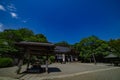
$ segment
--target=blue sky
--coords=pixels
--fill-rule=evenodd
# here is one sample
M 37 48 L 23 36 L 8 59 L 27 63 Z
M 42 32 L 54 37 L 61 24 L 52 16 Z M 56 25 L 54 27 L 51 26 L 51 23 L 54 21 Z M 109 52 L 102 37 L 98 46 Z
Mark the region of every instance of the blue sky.
M 42 33 L 47 37 L 49 42 L 53 42 L 66 41 L 72 44 L 78 42 L 83 38 L 93 35 L 95 35 L 104 40 L 115 39 L 120 38 L 120 0 L 0 0 L 0 31 L 2 31 L 5 29 L 11 28 L 14 29 L 25 28 L 23 27 L 28 28 L 32 30 L 37 34 L 38 33 Z

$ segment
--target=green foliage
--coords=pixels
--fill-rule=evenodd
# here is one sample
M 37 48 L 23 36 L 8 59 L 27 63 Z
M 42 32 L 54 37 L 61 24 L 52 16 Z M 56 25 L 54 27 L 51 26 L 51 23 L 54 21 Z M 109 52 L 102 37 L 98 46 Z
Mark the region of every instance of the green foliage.
M 13 53 L 17 52 L 17 49 L 12 46 L 9 45 L 8 42 L 2 39 L 0 39 L 0 54 L 6 56 L 7 55 L 11 55 L 9 54 L 14 55 Z
M 28 38 L 34 35 L 33 31 L 26 28 L 22 28 L 18 30 L 20 34 L 21 34 L 23 39 L 26 38 Z
M 25 41 L 38 42 L 48 42 L 46 38 L 43 34 L 39 34 L 29 37 L 24 38 Z
M 33 42 L 47 42 L 47 38 L 42 34 L 36 34 L 36 35 L 33 33 L 34 32 L 26 28 L 22 28 L 17 30 L 13 29 L 6 29 L 2 32 L 0 32 L 0 55 L 6 57 L 4 56 L 8 56 L 11 57 L 9 56 L 14 57 L 20 57 L 20 53 L 14 44 L 16 42 L 24 41 Z
M 62 41 L 55 44 L 55 45 L 59 46 L 70 47 L 71 46 L 68 42 L 64 41 Z
M 55 56 L 50 56 L 49 59 L 50 63 L 56 62 L 55 61 Z
M 4 39 L 8 42 L 14 44 L 12 42 L 26 41 L 40 42 L 47 42 L 47 38 L 42 34 L 38 34 L 34 35 L 34 33 L 30 30 L 26 28 L 22 28 L 18 30 L 11 29 L 7 29 L 0 33 L 0 39 Z
M 10 42 L 17 42 L 22 40 L 22 36 L 18 30 L 9 29 L 5 29 L 7 30 L 3 30 L 5 31 L 0 34 L 3 36 L 0 36 L 0 39 L 4 39 L 8 41 L 8 42 L 12 41 Z
M 95 56 L 97 59 L 100 58 L 102 59 L 103 57 L 110 53 L 110 49 L 108 43 L 102 40 L 101 40 L 95 36 L 90 36 L 90 37 L 82 39 L 80 42 L 75 44 L 74 47 L 74 48 L 80 52 L 80 55 L 79 56 L 83 59 L 87 60 L 92 57 L 93 54 L 95 54 Z
M 9 67 L 13 65 L 13 60 L 10 58 L 0 58 L 0 68 L 5 67 Z
M 110 39 L 109 44 L 112 49 L 111 50 L 112 53 L 118 55 L 120 58 L 120 39 L 116 39 L 118 40 L 111 40 Z

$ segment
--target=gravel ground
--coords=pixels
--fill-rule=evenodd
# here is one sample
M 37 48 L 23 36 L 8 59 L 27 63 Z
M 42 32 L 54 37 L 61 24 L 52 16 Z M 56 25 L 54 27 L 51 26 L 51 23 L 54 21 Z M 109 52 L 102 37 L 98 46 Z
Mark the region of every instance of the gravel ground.
M 50 70 L 49 68 L 50 73 L 49 74 L 43 73 L 39 74 L 41 73 L 35 74 L 27 74 L 21 77 L 20 80 L 36 80 L 47 79 L 51 79 L 52 77 L 57 78 L 57 76 L 61 78 L 62 79 L 53 79 L 56 80 L 69 80 L 67 79 L 74 80 L 72 79 L 77 80 L 90 80 L 94 79 L 92 80 L 120 80 L 120 77 L 119 79 L 118 74 L 120 74 L 120 68 L 118 69 L 112 70 L 110 70 L 116 67 L 111 66 L 107 64 L 96 64 L 98 65 L 83 63 L 69 63 L 65 64 L 56 63 L 49 65 Z M 11 67 L 7 68 L 0 68 L 0 80 L 16 80 L 18 79 L 14 79 L 19 77 L 22 75 L 17 75 L 16 73 L 17 67 Z M 103 71 L 100 72 L 97 72 L 95 70 L 99 70 L 98 71 L 102 69 L 106 69 L 104 70 L 109 69 L 111 69 L 109 70 L 104 72 L 105 71 L 101 72 Z M 23 72 L 26 68 L 26 66 L 23 66 L 22 69 Z M 111 77 L 112 74 L 114 76 L 113 79 L 111 78 L 109 79 L 109 77 Z M 78 77 L 78 74 L 76 75 L 73 74 L 77 74 L 75 73 L 80 73 L 80 77 L 79 75 Z M 67 77 L 69 76 L 73 76 L 73 75 L 76 77 Z M 107 76 L 109 76 L 108 79 L 106 79 L 106 75 Z M 91 72 L 90 74 L 85 72 Z M 97 79 L 97 77 L 100 77 L 100 79 Z M 84 75 L 82 74 L 81 73 L 85 73 Z M 62 78 L 65 77 L 67 78 Z M 42 67 L 44 67 L 43 65 Z M 92 72 L 94 71 L 96 72 Z M 90 77 L 91 79 L 89 79 Z M 105 79 L 103 79 L 104 77 Z M 115 79 L 116 78 L 118 79 Z
M 16 72 L 18 68 L 17 66 L 13 66 L 15 67 L 2 68 L 0 68 L 0 77 L 6 77 L 17 78 L 23 74 L 19 74 L 19 76 Z M 26 69 L 26 65 L 24 65 L 23 67 L 22 65 L 22 69 L 21 72 L 25 70 Z
M 113 69 L 105 71 L 101 71 L 89 73 L 79 75 L 77 76 L 69 77 L 54 79 L 50 79 L 53 80 L 120 80 L 120 68 L 116 69 Z
M 70 63 L 64 64 L 54 63 L 56 64 L 49 65 L 49 66 L 50 73 L 48 74 L 45 73 L 41 74 L 28 74 L 22 77 L 21 79 L 28 80 L 35 80 L 33 79 L 37 80 L 44 79 L 48 79 L 60 77 L 61 79 L 61 77 L 72 76 L 75 74 L 76 75 L 77 73 L 77 75 L 86 72 L 84 73 L 89 72 L 91 72 L 96 70 L 107 69 L 116 68 L 107 64 L 97 64 L 97 65 L 85 63 Z
M 0 80 L 18 80 L 20 79 L 16 79 L 8 77 L 0 77 Z

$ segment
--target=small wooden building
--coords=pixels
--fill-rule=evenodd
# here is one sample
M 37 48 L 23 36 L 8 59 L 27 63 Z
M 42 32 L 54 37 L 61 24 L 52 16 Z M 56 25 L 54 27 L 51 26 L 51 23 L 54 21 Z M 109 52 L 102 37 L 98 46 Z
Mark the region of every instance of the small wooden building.
M 18 73 L 19 73 L 22 67 L 21 67 L 23 63 L 24 57 L 24 55 L 27 59 L 28 58 L 27 66 L 26 70 L 30 69 L 29 68 L 31 58 L 33 55 L 38 56 L 44 56 L 42 55 L 46 56 L 46 68 L 45 69 L 47 73 L 48 71 L 48 56 L 52 54 L 53 54 L 55 46 L 55 45 L 51 43 L 47 43 L 33 42 L 24 42 L 26 41 L 23 42 L 15 43 L 16 45 L 17 46 L 21 49 L 23 53 L 18 65 L 19 69 L 18 68 Z
M 116 55 L 111 53 L 112 54 L 107 55 L 105 58 L 106 61 L 112 64 L 114 64 L 114 66 L 118 66 L 120 63 L 120 57 Z

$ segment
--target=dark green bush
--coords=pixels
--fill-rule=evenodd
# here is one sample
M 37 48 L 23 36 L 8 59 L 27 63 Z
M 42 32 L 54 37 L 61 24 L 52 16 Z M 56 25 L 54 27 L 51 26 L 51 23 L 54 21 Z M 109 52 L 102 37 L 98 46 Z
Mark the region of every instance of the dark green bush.
M 10 58 L 0 58 L 0 68 L 7 67 L 9 67 L 13 65 L 13 60 Z
M 49 59 L 50 63 L 56 62 L 55 61 L 55 56 L 50 56 Z

